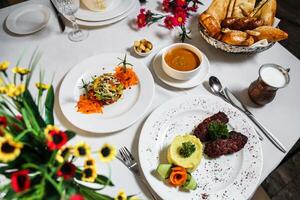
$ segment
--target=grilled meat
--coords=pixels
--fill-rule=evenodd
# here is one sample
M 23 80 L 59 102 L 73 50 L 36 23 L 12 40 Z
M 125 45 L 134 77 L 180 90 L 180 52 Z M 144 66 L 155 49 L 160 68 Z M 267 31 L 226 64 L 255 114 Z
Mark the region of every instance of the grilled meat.
M 210 140 L 210 138 L 208 136 L 208 128 L 211 122 L 213 122 L 213 121 L 222 123 L 227 124 L 229 120 L 226 114 L 222 112 L 219 112 L 207 118 L 196 127 L 194 131 L 194 135 L 200 139 L 202 143 L 203 142 L 206 142 Z
M 208 156 L 212 158 L 215 158 L 220 156 L 237 152 L 243 148 L 247 142 L 248 138 L 244 135 L 238 132 L 232 131 L 231 131 L 228 139 L 218 139 L 205 144 L 204 153 Z

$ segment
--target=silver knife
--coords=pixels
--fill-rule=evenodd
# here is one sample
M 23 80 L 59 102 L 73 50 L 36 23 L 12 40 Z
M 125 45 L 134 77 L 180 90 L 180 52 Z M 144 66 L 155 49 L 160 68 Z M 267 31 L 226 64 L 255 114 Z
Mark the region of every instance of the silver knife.
M 278 149 L 284 153 L 286 153 L 286 149 L 285 148 L 276 137 L 261 124 L 255 117 L 246 107 L 246 106 L 237 99 L 228 88 L 225 87 L 224 90 L 226 97 L 231 101 L 232 105 L 233 105 L 248 116 L 249 118 L 264 134 Z

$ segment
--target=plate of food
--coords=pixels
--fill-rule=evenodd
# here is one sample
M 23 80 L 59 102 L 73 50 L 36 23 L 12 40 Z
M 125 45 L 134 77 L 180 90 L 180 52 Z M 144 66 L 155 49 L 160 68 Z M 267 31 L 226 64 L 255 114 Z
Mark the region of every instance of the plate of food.
M 118 131 L 126 128 L 142 117 L 151 105 L 154 92 L 154 82 L 151 74 L 147 67 L 140 61 L 130 56 L 115 53 L 95 55 L 86 59 L 79 63 L 71 69 L 65 77 L 61 85 L 59 93 L 59 103 L 64 116 L 75 126 L 85 131 L 97 133 L 106 133 Z
M 75 13 L 75 17 L 81 20 L 92 22 L 96 22 L 108 20 L 121 16 L 132 8 L 136 1 L 132 0 L 81 0 L 81 2 L 79 10 Z
M 287 33 L 277 27 L 278 23 L 276 21 L 275 17 L 277 4 L 276 0 L 213 0 L 208 9 L 199 15 L 199 25 L 200 35 L 211 45 L 226 52 L 237 53 L 255 53 L 264 51 L 273 46 L 275 42 L 287 39 L 288 35 Z
M 255 131 L 243 114 L 232 106 L 215 97 L 187 95 L 172 99 L 159 107 L 151 114 L 145 123 L 139 139 L 139 159 L 141 167 L 146 179 L 154 191 L 163 199 L 170 199 L 183 200 L 192 199 L 196 200 L 203 199 L 219 200 L 234 199 L 238 200 L 250 198 L 258 186 L 262 169 L 263 161 L 261 144 Z

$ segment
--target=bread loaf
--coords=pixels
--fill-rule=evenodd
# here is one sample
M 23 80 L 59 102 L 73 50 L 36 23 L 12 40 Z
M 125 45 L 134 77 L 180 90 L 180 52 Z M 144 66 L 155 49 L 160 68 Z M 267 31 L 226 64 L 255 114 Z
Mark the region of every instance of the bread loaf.
M 211 15 L 205 12 L 199 15 L 199 23 L 204 27 L 208 34 L 210 36 L 214 38 L 218 38 L 221 32 L 221 27 L 219 22 Z

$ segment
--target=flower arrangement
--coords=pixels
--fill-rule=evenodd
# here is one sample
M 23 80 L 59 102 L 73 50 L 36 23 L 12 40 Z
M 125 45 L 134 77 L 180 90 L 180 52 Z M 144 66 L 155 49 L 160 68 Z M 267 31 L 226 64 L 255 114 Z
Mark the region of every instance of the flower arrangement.
M 186 26 L 186 22 L 193 12 L 196 12 L 200 3 L 202 6 L 202 3 L 198 0 L 163 0 L 162 4 L 161 5 L 162 10 L 167 13 L 166 15 L 155 13 L 149 10 L 143 9 L 145 8 L 140 9 L 140 12 L 137 17 L 137 24 L 138 28 L 142 28 L 163 20 L 164 26 L 169 29 L 174 29 L 172 28 L 178 27 L 181 29 L 180 38 L 181 42 L 183 42 L 187 39 L 192 39 L 189 37 L 190 31 L 187 30 Z
M 96 160 L 92 156 L 94 153 L 98 155 L 99 160 L 107 164 L 114 159 L 116 155 L 116 150 L 114 146 L 109 144 L 105 144 L 97 151 L 93 152 L 90 146 L 84 142 L 80 142 L 73 146 L 67 145 L 67 142 L 75 136 L 75 133 L 69 130 L 63 131 L 54 125 L 54 117 L 53 113 L 54 101 L 54 93 L 53 86 L 42 82 L 44 74 L 40 73 L 40 81 L 35 84 L 38 91 L 38 95 L 35 101 L 28 88 L 32 73 L 41 58 L 41 53 L 35 51 L 32 56 L 28 68 L 19 67 L 21 59 L 16 63 L 16 67 L 12 68 L 13 76 L 11 81 L 7 73 L 10 63 L 6 61 L 0 63 L 0 174 L 6 177 L 7 183 L 0 183 L 0 198 L 6 200 L 20 199 L 25 200 L 45 199 L 54 200 L 60 199 L 79 200 L 109 200 L 118 199 L 122 200 L 131 199 L 138 199 L 133 196 L 129 196 L 122 190 L 117 194 L 115 198 L 99 193 L 100 190 L 114 185 L 109 176 L 106 176 L 97 174 Z M 78 166 L 77 161 L 83 160 L 83 166 Z M 89 187 L 84 183 L 89 182 Z

